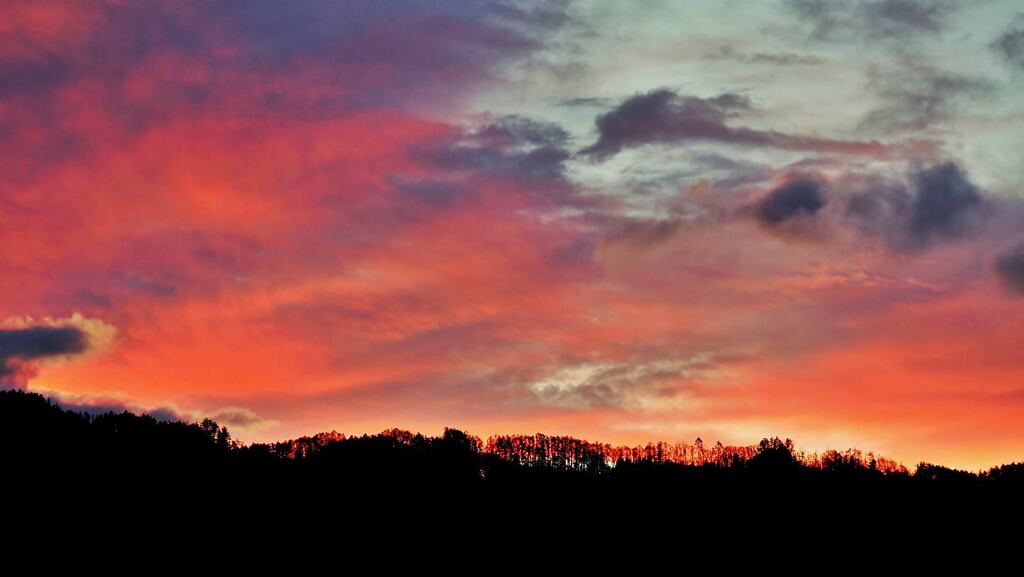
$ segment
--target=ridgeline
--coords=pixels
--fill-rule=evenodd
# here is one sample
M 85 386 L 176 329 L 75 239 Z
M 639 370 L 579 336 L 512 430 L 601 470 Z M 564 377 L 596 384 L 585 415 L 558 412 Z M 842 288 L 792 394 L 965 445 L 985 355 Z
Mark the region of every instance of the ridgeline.
M 392 429 L 379 434 L 348 437 L 333 432 L 278 443 L 243 445 L 232 440 L 229 430 L 208 419 L 199 423 L 168 422 L 129 413 L 92 415 L 66 410 L 39 394 L 10 390 L 0 392 L 0 454 L 6 474 L 4 480 L 22 490 L 52 491 L 64 487 L 101 492 L 115 498 L 126 495 L 164 498 L 227 495 L 247 498 L 282 490 L 305 494 L 312 490 L 325 499 L 387 495 L 388 500 L 429 500 L 441 495 L 587 495 L 628 496 L 635 502 L 700 502 L 728 495 L 742 499 L 771 489 L 806 498 L 815 495 L 909 496 L 953 492 L 959 494 L 983 494 L 1024 487 L 1024 464 L 1008 464 L 978 474 L 921 462 L 912 473 L 895 461 L 854 450 L 811 455 L 797 451 L 791 441 L 765 437 L 758 445 L 744 447 L 704 446 L 702 442 L 619 447 L 547 435 L 490 437 L 486 442 L 456 429 L 448 429 L 438 438 Z

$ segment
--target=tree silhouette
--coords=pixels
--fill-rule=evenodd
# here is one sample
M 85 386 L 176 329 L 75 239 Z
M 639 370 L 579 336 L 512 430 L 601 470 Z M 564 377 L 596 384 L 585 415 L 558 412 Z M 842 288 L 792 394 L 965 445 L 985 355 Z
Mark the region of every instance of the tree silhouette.
M 977 474 L 921 462 L 913 475 L 895 461 L 854 449 L 807 454 L 797 451 L 792 440 L 768 436 L 753 446 L 727 446 L 718 442 L 709 450 L 699 436 L 693 443 L 649 443 L 642 446 L 615 446 L 547 434 L 491 436 L 486 442 L 459 429 L 446 427 L 440 436 L 432 437 L 400 429 L 388 429 L 376 435 L 346 436 L 334 431 L 277 443 L 243 445 L 233 440 L 228 429 L 207 418 L 198 423 L 166 422 L 125 412 L 91 415 L 65 410 L 40 395 L 19 391 L 0 391 L 0 458 L 9 478 L 17 478 L 23 486 L 39 488 L 70 484 L 120 496 L 127 494 L 223 497 L 228 487 L 250 499 L 266 499 L 270 495 L 294 494 L 299 499 L 318 486 L 332 495 L 356 495 L 427 502 L 439 495 L 468 495 L 484 490 L 584 496 L 581 491 L 625 492 L 635 503 L 650 506 L 650 500 L 690 499 L 705 504 L 707 494 L 728 499 L 721 491 L 743 491 L 743 487 L 800 487 L 803 496 L 841 484 L 851 484 L 860 490 L 903 495 L 907 490 L 921 491 L 944 488 L 967 490 L 973 487 L 1018 487 L 1024 484 L 1024 464 L 1011 463 Z

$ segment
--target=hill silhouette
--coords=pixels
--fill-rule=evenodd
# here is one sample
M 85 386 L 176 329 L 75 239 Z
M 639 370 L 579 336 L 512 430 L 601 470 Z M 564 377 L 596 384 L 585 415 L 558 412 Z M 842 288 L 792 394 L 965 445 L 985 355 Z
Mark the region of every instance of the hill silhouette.
M 921 462 L 913 473 L 891 460 L 853 450 L 810 455 L 796 450 L 792 441 L 769 437 L 750 447 L 704 446 L 703 442 L 617 447 L 557 436 L 495 436 L 485 441 L 451 427 L 435 438 L 394 428 L 375 435 L 351 436 L 327 433 L 277 443 L 244 445 L 233 440 L 227 429 L 210 420 L 194 423 L 168 422 L 129 413 L 92 415 L 66 410 L 39 394 L 10 390 L 0 392 L 0 451 L 7 493 L 41 496 L 66 495 L 69 489 L 110 501 L 159 502 L 164 507 L 200 502 L 268 505 L 282 498 L 338 508 L 466 503 L 471 499 L 482 499 L 495 511 L 515 512 L 525 503 L 562 507 L 601 503 L 610 508 L 682 507 L 690 512 L 769 503 L 817 502 L 876 503 L 885 497 L 890 503 L 968 495 L 1018 494 L 1024 483 L 1024 464 L 1007 464 L 978 474 Z

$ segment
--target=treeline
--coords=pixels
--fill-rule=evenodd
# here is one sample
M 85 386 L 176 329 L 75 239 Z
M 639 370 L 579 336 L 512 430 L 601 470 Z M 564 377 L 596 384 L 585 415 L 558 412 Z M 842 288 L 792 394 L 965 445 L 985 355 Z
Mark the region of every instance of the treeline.
M 693 443 L 655 443 L 634 447 L 617 447 L 563 436 L 531 435 L 496 435 L 485 441 L 453 428 L 434 438 L 394 428 L 375 435 L 347 436 L 333 432 L 277 443 L 244 445 L 234 441 L 227 429 L 210 420 L 199 423 L 164 422 L 130 413 L 93 415 L 65 410 L 40 395 L 19 391 L 0 391 L 0 456 L 8 477 L 26 482 L 57 479 L 102 480 L 109 486 L 139 487 L 142 482 L 195 489 L 229 482 L 253 490 L 290 482 L 311 483 L 358 484 L 365 487 L 412 487 L 418 490 L 460 487 L 550 487 L 583 488 L 618 487 L 642 490 L 658 487 L 758 485 L 777 483 L 818 486 L 852 483 L 868 486 L 916 487 L 1020 484 L 1024 479 L 1024 464 L 1008 464 L 978 474 L 921 462 L 913 473 L 892 460 L 855 450 L 807 454 L 797 450 L 789 439 L 767 438 L 752 446 L 705 445 L 700 438 Z
M 834 471 L 863 469 L 888 474 L 909 474 L 907 468 L 897 461 L 855 449 L 829 450 L 822 453 L 797 451 L 790 440 L 764 439 L 758 445 L 732 446 L 718 442 L 708 448 L 699 436 L 693 443 L 678 442 L 672 443 L 661 442 L 635 446 L 617 446 L 586 441 L 569 436 L 551 436 L 540 433 L 533 435 L 496 435 L 485 440 L 454 429 L 447 429 L 446 435 L 460 436 L 471 452 L 494 457 L 516 465 L 601 474 L 616 466 L 641 463 L 672 464 L 697 467 L 710 466 L 724 468 L 733 467 L 748 461 L 771 446 L 785 445 L 799 465 L 809 468 Z M 348 440 L 344 434 L 333 431 L 282 442 L 253 446 L 253 450 L 263 451 L 283 459 L 301 459 L 315 454 L 329 444 Z M 427 445 L 431 441 L 422 435 L 393 427 L 375 436 L 365 435 L 361 438 L 381 437 L 399 445 L 414 447 Z
M 764 439 L 758 445 L 728 446 L 718 442 L 708 448 L 699 436 L 693 443 L 678 442 L 674 443 L 659 442 L 638 446 L 613 446 L 609 444 L 594 443 L 566 436 L 549 436 L 539 433 L 535 435 L 514 435 L 492 436 L 482 445 L 485 452 L 517 464 L 585 471 L 595 473 L 620 463 L 668 463 L 699 467 L 708 465 L 723 468 L 732 467 L 748 461 L 769 447 L 783 443 L 802 466 L 830 470 L 849 468 L 862 468 L 883 473 L 907 473 L 907 469 L 896 461 L 854 449 L 843 451 L 830 450 L 820 454 L 797 451 L 790 440 Z

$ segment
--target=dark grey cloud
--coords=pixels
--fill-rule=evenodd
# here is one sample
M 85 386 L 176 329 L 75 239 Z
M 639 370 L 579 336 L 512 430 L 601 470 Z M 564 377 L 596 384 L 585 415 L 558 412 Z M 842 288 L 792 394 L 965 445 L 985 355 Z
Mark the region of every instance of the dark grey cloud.
M 1011 291 L 1019 294 L 1024 295 L 1024 242 L 1005 251 L 997 256 L 995 262 L 995 269 L 998 276 L 1006 288 Z
M 972 225 L 972 219 L 981 208 L 982 198 L 977 187 L 970 182 L 960 167 L 951 161 L 916 172 L 913 176 L 913 183 L 917 193 L 910 206 L 908 230 L 915 239 L 923 243 L 927 243 L 939 238 L 954 238 L 969 232 Z
M 572 107 L 583 107 L 606 108 L 614 105 L 615 103 L 614 99 L 599 97 L 575 97 L 573 98 L 565 99 L 558 102 L 557 104 L 561 106 Z
M 508 116 L 493 120 L 424 146 L 410 147 L 411 155 L 436 168 L 437 174 L 412 178 L 397 176 L 391 179 L 399 190 L 429 206 L 441 208 L 473 198 L 496 179 L 514 184 L 516 189 L 537 198 L 540 203 L 558 206 L 576 206 L 588 203 L 565 176 L 565 163 L 572 155 L 568 148 L 569 135 L 557 125 L 516 116 Z
M 0 358 L 18 358 L 29 360 L 52 356 L 83 352 L 87 346 L 87 339 L 85 333 L 76 327 L 59 327 L 40 326 L 25 328 L 0 330 Z
M 852 186 L 841 184 L 844 199 L 842 217 L 845 221 L 866 234 L 883 238 L 895 249 L 901 251 L 920 250 L 941 242 L 966 237 L 977 231 L 989 202 L 955 162 L 946 162 L 935 165 L 915 168 L 909 175 L 906 182 L 874 176 Z
M 68 326 L 63 327 L 37 326 L 33 327 L 0 330 L 0 384 L 8 386 L 23 386 L 22 378 L 32 362 L 47 358 L 79 354 L 85 352 L 89 346 L 88 337 L 80 328 Z
M 0 58 L 0 100 L 8 100 L 23 92 L 40 93 L 61 85 L 67 78 L 69 73 L 68 63 L 52 55 L 42 55 L 37 57 L 24 56 L 18 57 Z
M 799 19 L 810 26 L 812 38 L 821 40 L 857 37 L 868 39 L 888 39 L 903 41 L 915 36 L 941 33 L 946 28 L 949 18 L 956 10 L 958 3 L 952 0 L 787 0 L 786 5 Z
M 557 124 L 539 121 L 516 115 L 502 117 L 479 127 L 471 133 L 471 137 L 482 146 L 505 149 L 528 146 L 559 149 L 564 150 L 569 140 L 569 134 Z
M 413 198 L 427 206 L 442 209 L 448 208 L 474 195 L 474 188 L 464 182 L 448 179 L 421 180 L 393 177 L 391 182 L 397 190 L 408 196 Z
M 599 116 L 596 120 L 599 136 L 598 141 L 581 152 L 599 158 L 610 157 L 624 148 L 655 142 L 667 142 L 690 139 L 729 140 L 731 130 L 725 126 L 725 121 L 739 112 L 750 109 L 749 101 L 744 97 L 730 92 L 710 99 L 678 95 L 669 89 L 660 89 L 629 97 L 612 110 Z
M 1024 71 L 1024 14 L 1020 14 L 1011 24 L 992 44 L 992 48 L 1011 66 L 1021 71 Z
M 750 146 L 760 146 L 794 150 L 806 150 L 852 154 L 882 154 L 887 147 L 877 142 L 851 142 L 803 136 L 731 126 L 730 121 L 753 109 L 747 97 L 733 93 L 726 93 L 710 98 L 680 95 L 669 89 L 659 89 L 650 92 L 633 95 L 611 110 L 597 117 L 598 141 L 580 152 L 597 160 L 607 159 L 624 149 L 649 144 L 661 144 L 691 141 L 709 141 Z
M 563 171 L 563 164 L 571 156 L 567 148 L 568 134 L 556 125 L 516 116 L 508 116 L 493 121 L 459 135 L 450 141 L 426 148 L 413 149 L 414 154 L 447 170 L 483 172 L 494 175 L 524 178 L 561 178 Z
M 817 180 L 806 178 L 799 178 L 784 184 L 774 189 L 758 202 L 755 208 L 755 216 L 762 223 L 768 226 L 777 226 L 795 217 L 802 215 L 813 215 L 825 207 L 827 200 L 823 188 L 823 184 Z

